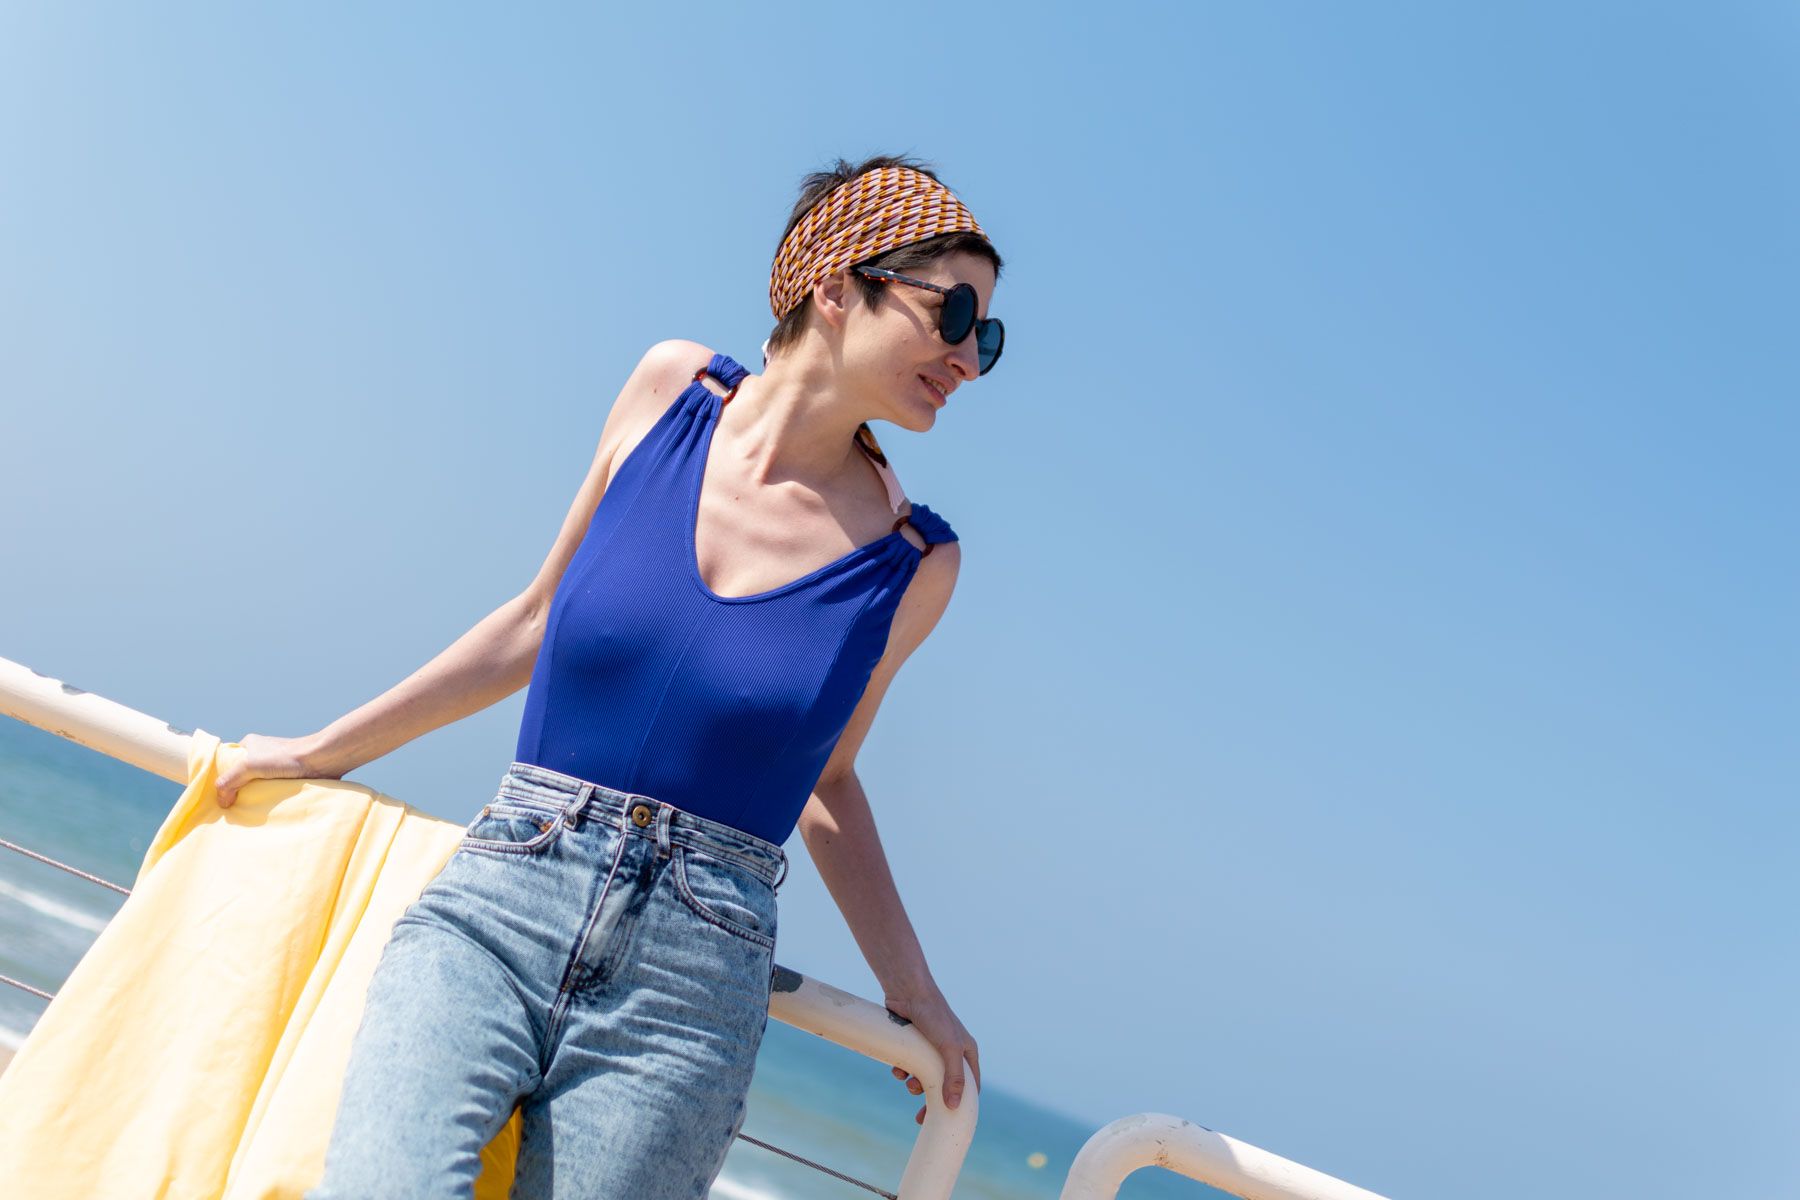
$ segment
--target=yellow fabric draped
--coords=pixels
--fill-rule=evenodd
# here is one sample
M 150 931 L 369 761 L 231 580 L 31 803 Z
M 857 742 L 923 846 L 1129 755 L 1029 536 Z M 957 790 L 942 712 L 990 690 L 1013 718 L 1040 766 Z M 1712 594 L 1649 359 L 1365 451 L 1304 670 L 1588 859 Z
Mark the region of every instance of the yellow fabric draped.
M 464 829 L 364 786 L 336 780 L 252 780 L 227 810 L 216 804 L 217 771 L 243 748 L 199 730 L 191 738 L 187 786 L 155 836 L 127 900 L 74 969 L 0 1078 L 0 1191 L 35 1200 L 252 1200 L 299 1197 L 318 1182 L 367 985 L 394 923 L 453 854 Z M 475 1200 L 504 1200 L 511 1185 L 521 1123 L 518 1110 L 483 1151 Z

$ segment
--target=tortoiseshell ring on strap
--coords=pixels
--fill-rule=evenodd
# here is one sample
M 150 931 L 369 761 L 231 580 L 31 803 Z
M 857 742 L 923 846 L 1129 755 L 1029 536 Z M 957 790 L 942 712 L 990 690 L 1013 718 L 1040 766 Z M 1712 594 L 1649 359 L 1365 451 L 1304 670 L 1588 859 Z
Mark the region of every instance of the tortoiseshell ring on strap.
M 741 377 L 737 383 L 732 384 L 726 392 L 721 396 L 721 404 L 730 401 L 737 393 L 742 381 Z M 708 367 L 703 367 L 693 375 L 693 382 L 699 382 L 710 374 Z
M 897 518 L 889 534 L 898 532 L 900 528 L 911 520 L 910 515 Z M 937 543 L 927 540 L 923 549 L 920 553 L 921 558 L 929 556 Z
M 784 239 L 775 256 L 771 273 L 770 304 L 776 318 L 784 317 L 806 297 L 820 280 L 839 270 L 861 263 L 891 249 L 948 232 L 967 231 L 986 236 L 972 214 L 952 192 L 932 178 L 908 167 L 884 167 L 868 171 L 836 189 L 806 213 Z

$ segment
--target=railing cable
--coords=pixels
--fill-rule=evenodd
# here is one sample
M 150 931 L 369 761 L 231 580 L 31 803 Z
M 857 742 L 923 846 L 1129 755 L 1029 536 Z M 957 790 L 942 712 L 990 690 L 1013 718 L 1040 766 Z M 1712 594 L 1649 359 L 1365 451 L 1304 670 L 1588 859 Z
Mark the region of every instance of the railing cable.
M 129 889 L 48 857 L 0 837 L 0 847 L 13 850 L 28 857 L 71 873 L 125 895 L 130 896 Z
M 54 998 L 53 994 L 42 990 L 4 975 L 0 975 L 0 981 L 12 986 L 32 993 L 46 1000 L 50 1000 Z
M 777 1153 L 844 1181 L 854 1184 L 889 1200 L 898 1200 L 897 1195 L 854 1177 L 818 1163 L 794 1153 L 740 1132 L 737 1137 L 752 1144 Z

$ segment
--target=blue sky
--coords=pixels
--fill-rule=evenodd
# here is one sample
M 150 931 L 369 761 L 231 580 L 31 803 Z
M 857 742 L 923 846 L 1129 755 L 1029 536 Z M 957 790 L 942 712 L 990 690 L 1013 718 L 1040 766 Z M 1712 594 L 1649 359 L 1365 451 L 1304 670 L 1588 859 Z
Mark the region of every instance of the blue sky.
M 907 904 L 941 984 L 981 1043 L 989 1080 L 1095 1123 L 1145 1109 L 1179 1114 L 1394 1196 L 1774 1194 L 1800 1185 L 1787 1145 L 1796 1121 L 1796 584 L 1794 541 L 1797 16 L 1778 4 L 910 6 L 704 6 L 615 16 L 573 7 L 166 5 L 151 11 L 15 5 L 0 20 L 0 540 L 0 653 L 175 722 L 224 735 L 308 733 L 398 682 L 527 583 L 548 551 L 624 375 L 653 341 L 692 337 L 753 365 L 769 325 L 766 270 L 800 176 L 840 156 L 910 152 L 936 163 L 1009 260 L 991 311 L 1008 322 L 1007 358 L 919 435 L 878 427 L 909 492 L 955 524 L 965 564 L 949 614 L 893 687 L 859 763 Z M 457 822 L 484 803 L 511 756 L 524 693 L 372 763 L 352 776 Z M 865 995 L 880 992 L 795 837 L 779 959 Z

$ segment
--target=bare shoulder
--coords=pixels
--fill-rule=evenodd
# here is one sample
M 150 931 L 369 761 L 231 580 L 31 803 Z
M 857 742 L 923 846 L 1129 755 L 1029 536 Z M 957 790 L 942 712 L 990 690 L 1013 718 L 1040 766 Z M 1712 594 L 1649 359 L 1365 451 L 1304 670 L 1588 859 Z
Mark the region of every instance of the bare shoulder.
M 682 375 L 689 382 L 695 372 L 708 365 L 714 353 L 712 349 L 700 343 L 685 339 L 667 339 L 651 346 L 645 353 L 640 363 L 640 369 L 663 376 Z
M 896 611 L 885 656 L 892 658 L 894 670 L 921 644 L 937 624 L 947 608 L 959 576 L 962 551 L 960 541 L 946 541 L 934 545 L 929 553 L 922 557 Z
M 662 413 L 671 401 L 691 383 L 696 372 L 708 365 L 714 352 L 703 344 L 685 339 L 668 339 L 652 345 L 641 358 L 628 383 L 627 391 L 632 394 L 633 407 L 642 410 L 651 410 L 651 421 Z
M 692 381 L 695 372 L 710 362 L 713 350 L 699 343 L 684 339 L 668 339 L 652 345 L 643 355 L 621 390 L 603 431 L 603 450 L 613 462 L 621 462 Z
M 959 539 L 935 544 L 929 553 L 922 558 L 916 570 L 914 582 L 922 584 L 921 595 L 947 600 L 954 587 L 960 571 L 962 548 Z

